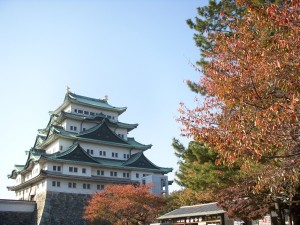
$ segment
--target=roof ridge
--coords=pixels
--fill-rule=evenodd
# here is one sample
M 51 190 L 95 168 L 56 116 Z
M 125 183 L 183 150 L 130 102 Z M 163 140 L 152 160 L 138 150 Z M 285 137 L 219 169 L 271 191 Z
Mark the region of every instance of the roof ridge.
M 213 202 L 209 203 L 199 204 L 187 206 L 182 206 L 179 208 L 186 208 L 191 207 L 202 206 L 214 204 L 217 204 L 217 202 Z
M 85 96 L 76 94 L 72 92 L 70 92 L 69 91 L 68 96 L 72 97 L 72 95 L 76 95 L 72 98 L 76 97 L 75 98 L 77 97 L 84 98 L 86 99 L 100 102 L 106 103 L 108 102 L 104 100 L 99 98 L 100 99 Z

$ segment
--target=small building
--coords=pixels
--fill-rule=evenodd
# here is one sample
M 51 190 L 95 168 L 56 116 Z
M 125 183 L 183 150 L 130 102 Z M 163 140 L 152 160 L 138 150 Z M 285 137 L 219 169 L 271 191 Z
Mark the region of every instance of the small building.
M 233 225 L 234 221 L 228 218 L 227 213 L 215 203 L 210 203 L 197 205 L 187 206 L 183 206 L 157 218 L 157 219 L 160 222 L 152 225 Z

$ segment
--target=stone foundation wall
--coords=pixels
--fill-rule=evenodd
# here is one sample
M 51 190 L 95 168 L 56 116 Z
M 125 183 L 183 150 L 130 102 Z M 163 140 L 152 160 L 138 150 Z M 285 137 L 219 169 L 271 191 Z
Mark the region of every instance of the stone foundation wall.
M 4 211 L 0 212 L 0 225 L 35 225 L 34 222 L 34 217 L 33 213 L 27 212 L 2 212 Z
M 86 225 L 87 223 L 83 218 L 84 208 L 87 204 L 87 200 L 90 199 L 91 195 L 81 194 L 64 193 L 54 192 L 49 192 L 37 195 L 35 198 L 37 205 L 37 225 Z

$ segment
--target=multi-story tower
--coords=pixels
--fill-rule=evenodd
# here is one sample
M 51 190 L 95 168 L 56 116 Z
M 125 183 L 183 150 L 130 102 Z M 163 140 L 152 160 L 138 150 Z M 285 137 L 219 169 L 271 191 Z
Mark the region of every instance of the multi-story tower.
M 168 194 L 168 179 L 165 174 L 172 172 L 171 168 L 157 167 L 142 153 L 152 145 L 144 145 L 138 142 L 133 138 L 126 135 L 139 125 L 119 122 L 119 116 L 126 111 L 126 107 L 114 107 L 108 104 L 107 98 L 103 99 L 96 99 L 78 95 L 69 91 L 68 89 L 63 102 L 57 109 L 50 113 L 50 119 L 45 129 L 40 129 L 33 147 L 28 152 L 28 157 L 25 165 L 16 165 L 9 177 L 16 180 L 15 185 L 7 188 L 15 193 L 17 199 L 28 200 L 36 200 L 38 205 L 38 220 L 40 224 L 52 224 L 53 205 L 57 199 L 58 205 L 70 208 L 70 204 L 74 204 L 74 198 L 77 206 L 81 200 L 75 196 L 87 196 L 97 191 L 103 190 L 107 184 L 153 183 L 152 192 L 156 194 Z M 55 219 L 61 221 L 60 217 L 56 214 Z M 43 220 L 42 210 L 46 219 Z M 62 218 L 67 215 L 65 210 Z M 73 219 L 77 216 L 72 215 Z

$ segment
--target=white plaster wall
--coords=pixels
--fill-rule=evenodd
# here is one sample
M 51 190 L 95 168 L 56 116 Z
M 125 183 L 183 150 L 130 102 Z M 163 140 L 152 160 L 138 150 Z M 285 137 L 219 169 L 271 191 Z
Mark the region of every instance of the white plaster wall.
M 88 122 L 84 121 L 82 124 L 82 130 L 81 130 L 82 132 L 84 127 L 85 129 L 86 130 L 87 130 L 91 128 L 96 126 L 98 124 L 94 122 Z
M 45 148 L 47 154 L 52 154 L 58 151 L 59 151 L 59 140 L 57 140 L 55 141 Z
M 91 167 L 89 166 L 80 165 L 76 164 L 64 164 L 62 168 L 62 172 L 63 174 L 72 175 L 80 176 L 91 177 Z M 69 172 L 69 167 L 73 167 L 74 169 L 74 167 L 78 168 L 78 172 Z M 86 173 L 82 173 L 82 169 L 84 168 L 86 169 Z
M 111 116 L 111 119 L 115 121 L 118 121 L 118 113 L 109 111 L 110 110 L 104 110 L 100 109 L 102 110 L 96 108 L 84 106 L 73 103 L 71 103 L 72 114 L 73 113 L 75 113 L 74 109 L 81 110 L 90 112 L 99 113 L 103 113 L 103 114 Z M 83 113 L 84 114 L 79 113 L 77 114 L 84 115 L 88 116 L 87 115 Z
M 20 174 L 18 174 L 15 180 L 15 184 L 17 185 L 22 183 L 23 181 L 24 183 L 24 177 Z
M 41 165 L 38 164 L 34 165 L 34 166 L 31 172 L 32 176 L 31 175 L 32 178 L 37 176 L 40 172 L 40 166 Z
M 133 149 L 131 152 L 132 155 L 138 153 L 142 151 L 142 150 Z
M 91 171 L 91 175 L 94 176 L 98 176 L 100 177 L 107 176 L 105 177 L 109 176 L 109 170 L 106 168 L 96 167 L 92 167 Z M 101 170 L 104 171 L 104 175 L 97 175 L 97 170 Z
M 122 137 L 122 136 L 120 137 L 124 139 L 127 140 L 127 129 L 123 128 L 110 128 L 118 135 L 119 134 L 124 136 Z
M 159 194 L 164 193 L 168 195 L 168 177 L 163 175 L 160 175 L 154 174 L 145 177 L 141 179 L 140 180 L 141 184 L 143 179 L 144 180 L 146 181 L 146 184 L 151 184 L 155 185 L 151 188 L 151 192 L 155 194 Z M 164 188 L 162 185 L 162 180 L 164 180 L 165 184 Z
M 61 173 L 62 173 L 63 169 L 63 164 L 62 163 L 52 162 L 48 162 L 47 165 L 47 169 L 50 171 Z M 53 166 L 57 166 L 55 167 L 60 166 L 61 167 L 61 171 L 56 171 L 58 170 L 54 171 L 53 168 Z
M 43 180 L 38 183 L 37 183 L 36 187 L 37 185 L 36 189 L 36 193 L 41 193 L 46 191 L 47 189 L 47 180 L 45 180 L 47 179 Z
M 72 109 L 72 107 L 70 103 L 63 111 L 66 112 L 71 113 Z
M 31 179 L 32 175 L 31 172 L 28 172 L 24 174 L 24 178 L 26 178 L 24 180 L 25 182 Z
M 60 146 L 62 146 L 62 151 L 66 150 L 73 144 L 72 140 L 70 140 L 61 138 L 55 141 L 50 145 L 46 148 L 45 149 L 47 154 L 52 154 L 56 152 L 60 151 Z
M 78 181 L 61 179 L 61 180 L 53 178 L 48 178 L 48 182 L 47 190 L 50 191 L 60 192 L 71 193 L 88 194 L 92 194 L 96 192 L 101 190 L 97 190 L 97 184 L 108 185 L 100 182 L 99 183 L 88 181 Z M 60 183 L 60 187 L 52 186 L 52 181 L 59 181 Z M 90 189 L 84 189 L 83 186 L 84 182 L 86 184 L 90 184 Z M 74 183 L 76 183 L 76 188 L 69 188 L 69 182 L 73 184 Z
M 63 122 L 65 122 L 65 130 L 69 132 L 78 133 L 81 131 L 81 121 L 74 120 L 70 119 L 67 119 Z M 71 130 L 71 128 L 70 130 L 71 126 L 76 127 L 76 132 L 75 130 Z
M 107 158 L 114 159 L 124 160 L 123 154 L 128 154 L 130 153 L 128 148 L 118 147 L 110 146 L 99 144 L 83 142 L 79 143 L 84 150 L 91 149 L 95 150 L 94 151 L 94 154 L 91 156 L 98 157 L 103 157 Z M 102 151 L 106 151 L 106 156 L 100 155 L 99 153 L 100 149 Z M 118 157 L 112 157 L 112 152 L 117 153 L 118 153 Z
M 67 127 L 66 123 L 66 120 L 65 120 L 60 124 L 64 129 L 65 131 Z
M 27 202 L 19 201 L 7 200 L 1 199 L 0 202 L 0 210 L 1 212 L 5 211 L 14 212 L 33 212 L 35 208 L 35 202 Z

